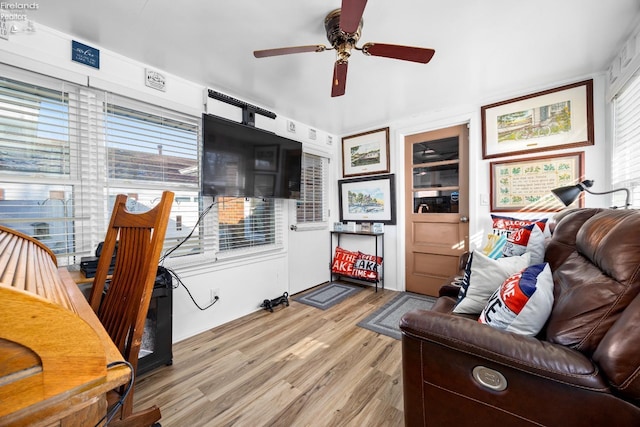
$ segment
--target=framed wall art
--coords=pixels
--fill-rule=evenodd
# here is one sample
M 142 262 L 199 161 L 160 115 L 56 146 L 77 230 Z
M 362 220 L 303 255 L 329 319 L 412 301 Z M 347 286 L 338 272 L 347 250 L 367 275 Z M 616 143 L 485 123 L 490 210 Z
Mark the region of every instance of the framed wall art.
M 342 138 L 343 177 L 351 177 L 385 173 L 390 172 L 389 151 L 389 127 L 371 131 Z
M 382 223 L 392 225 L 396 223 L 395 208 L 395 191 L 394 174 L 387 174 L 374 177 L 366 177 L 347 179 L 338 181 L 339 189 L 340 221 L 350 221 L 358 223 L 367 222 L 371 222 Z
M 553 156 L 545 156 L 513 160 L 491 162 L 490 166 L 491 174 L 491 211 L 495 212 L 514 211 L 560 211 L 566 207 L 551 193 L 552 189 L 564 186 L 577 184 L 584 179 L 584 151 Z M 578 206 L 583 207 L 585 198 L 581 194 Z
M 485 159 L 582 146 L 594 145 L 593 79 L 576 83 L 504 101 L 481 107 L 483 158 Z

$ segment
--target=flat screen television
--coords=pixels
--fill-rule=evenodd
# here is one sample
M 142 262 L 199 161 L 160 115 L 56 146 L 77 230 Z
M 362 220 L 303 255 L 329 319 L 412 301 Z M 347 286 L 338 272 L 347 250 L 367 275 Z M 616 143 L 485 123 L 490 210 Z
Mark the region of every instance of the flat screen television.
M 302 143 L 278 135 L 274 133 L 209 114 L 203 114 L 202 133 L 203 137 L 202 168 L 202 194 L 206 196 L 219 197 L 223 196 L 235 197 L 281 198 L 300 199 Z

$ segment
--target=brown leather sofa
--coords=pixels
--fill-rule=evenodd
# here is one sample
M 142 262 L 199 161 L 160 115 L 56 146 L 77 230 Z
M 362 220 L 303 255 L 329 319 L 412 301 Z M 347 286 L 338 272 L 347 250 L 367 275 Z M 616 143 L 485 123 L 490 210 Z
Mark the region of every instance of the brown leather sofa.
M 405 426 L 563 426 L 640 426 L 640 212 L 635 210 L 579 209 L 565 215 L 557 224 L 546 249 L 545 260 L 550 263 L 554 282 L 554 300 L 552 312 L 543 330 L 535 338 L 494 329 L 471 318 L 450 313 L 456 301 L 456 294 L 440 296 L 431 311 L 415 310 L 401 318 Z

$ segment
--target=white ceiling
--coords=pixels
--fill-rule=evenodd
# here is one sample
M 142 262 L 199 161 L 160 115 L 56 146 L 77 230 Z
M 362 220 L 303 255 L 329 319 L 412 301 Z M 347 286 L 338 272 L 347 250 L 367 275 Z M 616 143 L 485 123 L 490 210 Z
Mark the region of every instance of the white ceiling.
M 640 13 L 640 0 L 462 0 L 432 1 L 420 0 L 370 1 L 366 6 L 360 46 L 367 41 L 434 48 L 437 54 L 427 65 L 383 58 L 367 57 L 354 50 L 350 60 L 345 96 L 334 98 L 330 97 L 331 81 L 335 52 L 309 53 L 258 59 L 253 57 L 253 50 L 313 44 L 327 44 L 323 22 L 326 13 L 341 6 L 341 0 L 182 0 L 57 0 L 39 3 L 39 9 L 28 16 L 36 22 L 165 71 L 247 101 L 322 130 L 341 135 L 376 127 L 417 114 L 463 105 L 476 106 L 581 78 L 605 70 L 634 28 Z

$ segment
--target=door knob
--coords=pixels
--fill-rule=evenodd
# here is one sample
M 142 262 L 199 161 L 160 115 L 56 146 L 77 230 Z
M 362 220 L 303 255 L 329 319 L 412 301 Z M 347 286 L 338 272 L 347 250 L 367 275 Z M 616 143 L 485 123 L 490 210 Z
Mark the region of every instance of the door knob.
M 467 223 L 469 222 L 469 218 L 467 216 L 464 216 L 460 217 L 460 222 L 463 223 Z
M 295 231 L 297 231 L 297 226 L 295 225 L 290 225 L 290 230 Z

